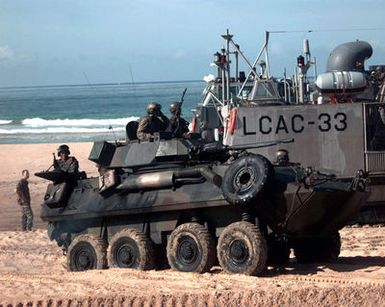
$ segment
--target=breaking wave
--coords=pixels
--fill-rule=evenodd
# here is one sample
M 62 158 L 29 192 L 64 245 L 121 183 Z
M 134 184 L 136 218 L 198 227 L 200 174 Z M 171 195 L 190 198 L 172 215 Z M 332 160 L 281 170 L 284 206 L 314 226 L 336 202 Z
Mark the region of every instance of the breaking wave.
M 2 125 L 8 124 L 6 127 L 4 125 L 0 130 L 0 135 L 33 134 L 75 134 L 104 133 L 112 130 L 115 132 L 125 131 L 125 127 L 128 122 L 139 119 L 133 116 L 132 117 L 109 119 L 53 119 L 31 118 L 24 119 L 18 124 L 11 121 L 0 121 Z
M 50 120 L 39 118 L 31 118 L 25 119 L 21 122 L 23 126 L 32 128 L 49 127 L 104 127 L 117 126 L 121 126 L 125 127 L 126 124 L 130 121 L 139 119 L 136 117 L 126 117 L 128 118 L 104 119 L 54 119 Z
M 67 127 L 59 127 L 55 128 L 51 128 L 33 129 L 23 128 L 25 129 L 14 129 L 10 130 L 4 129 L 0 129 L 0 135 L 2 134 L 6 135 L 11 134 L 66 134 L 71 133 L 75 134 L 80 133 L 78 134 L 85 133 L 101 133 L 108 132 L 109 128 L 110 127 L 102 128 L 87 128 Z M 126 127 L 112 127 L 113 131 L 117 132 L 120 131 L 124 131 Z
M 12 123 L 12 120 L 0 120 L 0 125 L 6 125 Z

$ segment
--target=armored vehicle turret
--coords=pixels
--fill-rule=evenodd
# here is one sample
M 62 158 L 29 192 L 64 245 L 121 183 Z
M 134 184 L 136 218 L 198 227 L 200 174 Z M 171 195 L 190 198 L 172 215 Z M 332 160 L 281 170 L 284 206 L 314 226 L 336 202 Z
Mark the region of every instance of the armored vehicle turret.
M 35 174 L 53 182 L 48 185 L 40 217 L 48 223 L 50 240 L 55 240 L 66 252 L 68 269 L 74 271 L 112 267 L 146 270 L 159 266 L 162 258 L 174 270 L 192 272 L 204 272 L 209 270 L 217 260 L 225 272 L 258 275 L 265 269 L 268 261 L 275 263 L 288 261 L 290 248 L 294 248 L 298 261 L 325 260 L 335 259 L 339 255 L 340 241 L 338 231 L 360 208 L 361 204 L 366 198 L 365 181 L 360 172 L 352 182 L 345 182 L 283 159 L 274 164 L 262 155 L 249 153 L 248 150 L 293 141 L 288 140 L 231 146 L 216 142 L 209 143 L 197 138 L 175 139 L 162 135 L 152 142 L 134 141 L 123 144 L 105 142 L 95 143 L 88 158 L 99 166 L 100 176 L 89 178 L 83 173 L 77 178 L 70 174 L 54 172 L 43 172 Z

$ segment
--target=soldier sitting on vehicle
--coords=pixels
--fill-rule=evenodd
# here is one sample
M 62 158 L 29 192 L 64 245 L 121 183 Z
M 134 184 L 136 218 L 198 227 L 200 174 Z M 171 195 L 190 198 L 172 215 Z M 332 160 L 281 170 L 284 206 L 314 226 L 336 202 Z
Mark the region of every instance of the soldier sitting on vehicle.
M 161 105 L 154 102 L 150 102 L 147 108 L 147 115 L 140 120 L 137 131 L 137 138 L 140 140 L 154 140 L 154 133 L 165 131 L 167 128 L 169 123 L 169 119 L 161 112 Z
M 289 161 L 289 152 L 285 149 L 279 149 L 276 153 L 276 160 L 274 164 L 276 165 L 283 166 L 292 166 L 301 165 L 298 163 L 294 163 Z
M 53 166 L 55 170 L 60 170 L 64 172 L 78 174 L 79 168 L 79 164 L 75 157 L 69 156 L 70 155 L 70 151 L 68 145 L 63 144 L 58 147 L 57 152 L 59 159 L 54 158 Z
M 173 136 L 179 138 L 183 137 L 187 137 L 189 133 L 189 123 L 185 119 L 181 117 L 181 104 L 178 102 L 174 102 L 170 104 L 169 108 L 171 115 L 169 122 L 170 130 Z

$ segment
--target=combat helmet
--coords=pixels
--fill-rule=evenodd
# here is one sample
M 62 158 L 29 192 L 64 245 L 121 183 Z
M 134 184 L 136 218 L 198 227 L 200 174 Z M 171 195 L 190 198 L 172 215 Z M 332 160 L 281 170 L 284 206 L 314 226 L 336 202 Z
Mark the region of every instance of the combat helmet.
M 276 153 L 276 163 L 279 165 L 283 164 L 287 164 L 289 161 L 289 152 L 287 150 L 283 149 L 279 149 Z
M 161 105 L 155 102 L 150 102 L 147 107 L 147 111 L 148 115 L 156 115 L 161 109 Z
M 178 102 L 172 102 L 169 106 L 169 112 L 170 110 L 171 114 L 175 114 L 180 113 L 181 109 L 181 104 Z
M 58 155 L 62 152 L 64 152 L 68 154 L 69 155 L 70 153 L 69 146 L 65 144 L 60 145 L 57 149 L 57 153 Z

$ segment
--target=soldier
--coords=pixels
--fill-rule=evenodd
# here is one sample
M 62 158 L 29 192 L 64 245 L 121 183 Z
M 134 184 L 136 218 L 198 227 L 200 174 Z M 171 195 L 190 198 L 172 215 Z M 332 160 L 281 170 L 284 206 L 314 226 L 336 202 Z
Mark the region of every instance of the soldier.
M 70 151 L 68 145 L 63 144 L 58 147 L 57 152 L 59 159 L 54 159 L 54 161 L 53 165 L 55 170 L 59 170 L 70 173 L 78 174 L 79 166 L 78 162 L 75 157 L 68 156 L 70 155 Z
M 172 133 L 172 135 L 178 138 L 184 137 L 188 136 L 189 130 L 189 124 L 186 120 L 181 117 L 181 104 L 178 102 L 174 102 L 170 104 L 169 108 L 171 115 L 169 122 L 170 120 L 170 129 Z
M 287 150 L 283 149 L 279 149 L 276 153 L 276 164 L 279 165 L 287 165 L 289 162 L 289 152 Z
M 200 125 L 201 133 L 201 138 L 206 141 L 209 142 L 213 142 L 215 141 L 215 137 L 213 129 L 209 129 L 207 122 L 203 121 L 202 121 Z
M 152 140 L 154 137 L 154 133 L 159 132 L 165 131 L 168 126 L 169 122 L 168 118 L 161 112 L 161 105 L 154 102 L 150 102 L 147 108 L 147 115 L 140 120 L 137 131 L 137 138 L 140 140 Z
M 24 231 L 28 231 L 32 230 L 33 222 L 33 215 L 31 207 L 30 194 L 28 184 L 29 172 L 26 168 L 22 172 L 22 177 L 17 184 L 16 189 L 17 198 L 18 203 L 22 208 L 22 230 Z

